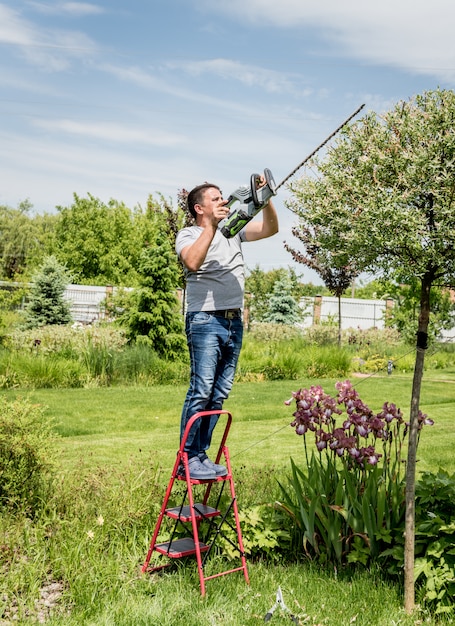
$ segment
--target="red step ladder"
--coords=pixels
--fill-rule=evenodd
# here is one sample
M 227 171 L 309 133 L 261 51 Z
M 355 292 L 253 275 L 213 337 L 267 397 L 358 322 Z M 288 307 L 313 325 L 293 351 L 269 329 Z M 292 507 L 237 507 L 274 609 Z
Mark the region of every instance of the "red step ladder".
M 142 573 L 158 571 L 170 565 L 172 561 L 159 565 L 150 565 L 151 556 L 155 551 L 169 559 L 176 559 L 195 555 L 197 563 L 202 597 L 205 595 L 205 581 L 242 570 L 246 581 L 249 585 L 249 579 L 244 551 L 236 497 L 229 454 L 226 442 L 232 420 L 232 413 L 222 410 L 199 412 L 192 416 L 188 422 L 181 443 L 147 555 L 142 568 Z M 191 428 L 198 419 L 209 419 L 212 415 L 226 416 L 226 425 L 214 463 L 224 463 L 228 475 L 211 480 L 195 480 L 190 477 L 188 456 L 184 449 Z M 211 550 L 220 535 L 224 538 L 238 551 L 240 565 L 231 569 L 207 576 L 205 575 L 204 566 Z M 167 507 L 176 481 L 186 481 L 186 489 L 180 506 Z M 164 517 L 175 520 L 170 539 L 163 543 L 156 543 Z M 220 511 L 220 505 L 224 487 L 228 482 L 230 491 L 230 504 Z M 193 486 L 206 484 L 206 487 L 201 502 L 194 502 Z M 237 538 L 236 544 L 222 532 L 225 524 L 235 531 Z M 183 525 L 190 535 L 186 537 L 173 539 L 178 527 Z M 210 506 L 209 501 L 214 484 L 219 488 L 215 506 Z M 208 522 L 207 538 L 201 541 L 199 537 L 202 521 Z M 184 469 L 184 475 L 178 471 L 182 465 Z

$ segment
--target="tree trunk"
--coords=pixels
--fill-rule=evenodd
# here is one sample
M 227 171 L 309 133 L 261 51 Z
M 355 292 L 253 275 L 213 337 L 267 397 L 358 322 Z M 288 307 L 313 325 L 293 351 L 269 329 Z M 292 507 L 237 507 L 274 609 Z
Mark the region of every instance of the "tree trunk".
M 415 488 L 417 451 L 419 428 L 418 422 L 420 403 L 421 386 L 423 377 L 425 353 L 427 346 L 428 330 L 430 307 L 430 293 L 432 281 L 428 276 L 422 280 L 420 311 L 417 336 L 416 355 L 413 380 L 410 416 L 410 422 L 406 476 L 406 498 L 405 531 L 404 572 L 404 607 L 407 613 L 411 613 L 415 607 L 414 552 L 415 530 Z
M 342 296 L 338 295 L 338 347 L 342 346 L 341 345 L 341 335 L 342 327 L 341 308 L 341 297 Z

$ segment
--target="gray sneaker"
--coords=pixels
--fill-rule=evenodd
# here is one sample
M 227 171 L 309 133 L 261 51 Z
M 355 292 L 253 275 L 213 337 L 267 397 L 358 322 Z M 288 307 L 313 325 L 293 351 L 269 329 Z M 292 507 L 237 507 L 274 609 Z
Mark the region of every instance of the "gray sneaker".
M 216 479 L 217 475 L 214 469 L 205 465 L 200 461 L 199 457 L 196 456 L 189 459 L 188 463 L 189 465 L 190 477 L 195 480 L 212 480 Z
M 217 477 L 222 477 L 227 475 L 227 469 L 225 466 L 212 462 L 205 454 L 199 457 L 200 461 L 203 467 L 215 472 Z

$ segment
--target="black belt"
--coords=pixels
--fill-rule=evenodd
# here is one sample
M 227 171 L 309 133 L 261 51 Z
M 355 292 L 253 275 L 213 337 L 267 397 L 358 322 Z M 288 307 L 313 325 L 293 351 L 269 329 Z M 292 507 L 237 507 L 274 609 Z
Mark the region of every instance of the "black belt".
M 206 311 L 207 313 L 217 317 L 221 317 L 229 320 L 242 317 L 241 316 L 241 309 L 228 309 L 224 310 Z

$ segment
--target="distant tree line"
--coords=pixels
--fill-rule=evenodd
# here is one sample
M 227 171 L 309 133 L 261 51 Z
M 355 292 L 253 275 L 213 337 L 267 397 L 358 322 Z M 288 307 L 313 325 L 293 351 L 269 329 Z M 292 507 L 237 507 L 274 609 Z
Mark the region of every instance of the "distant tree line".
M 16 208 L 0 205 L 0 281 L 30 282 L 49 257 L 61 264 L 72 283 L 144 288 L 144 282 L 150 281 L 151 259 L 155 259 L 154 273 L 166 271 L 166 284 L 171 291 L 184 287 L 182 270 L 173 252 L 176 232 L 189 223 L 188 213 L 185 209 L 185 190 L 180 190 L 176 207 L 162 196 L 148 198 L 145 207 L 137 206 L 131 209 L 123 203 L 112 199 L 107 204 L 90 194 L 83 198 L 74 193 L 72 205 L 56 207 L 55 213 L 36 214 L 30 201 L 24 201 Z M 322 285 L 302 282 L 302 277 L 292 267 L 275 269 L 265 272 L 258 265 L 248 269 L 246 283 L 246 300 L 250 321 L 284 323 L 291 324 L 299 321 L 301 314 L 298 304 L 302 296 L 327 295 L 381 299 L 391 296 L 397 303 L 389 322 L 399 330 L 405 338 L 412 339 L 419 307 L 419 289 L 412 282 L 405 285 L 392 280 L 373 280 L 365 284 L 358 280 L 354 287 L 354 275 L 342 285 L 338 282 L 335 290 L 331 280 Z M 434 288 L 432 292 L 433 305 L 432 326 L 434 337 L 441 329 L 453 327 L 454 308 L 448 291 Z M 314 269 L 316 263 L 287 246 L 291 256 Z M 320 277 L 331 276 L 329 262 L 318 265 Z M 17 306 L 17 298 L 6 298 L 4 294 L 0 298 L 0 307 L 9 303 Z M 166 243 L 166 268 L 158 262 Z M 137 318 L 133 325 L 138 333 L 139 322 Z M 316 254 L 310 245 L 307 252 Z M 147 306 L 144 300 L 139 307 Z

